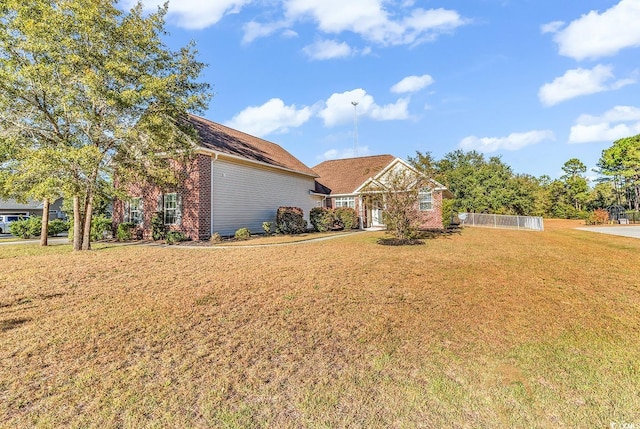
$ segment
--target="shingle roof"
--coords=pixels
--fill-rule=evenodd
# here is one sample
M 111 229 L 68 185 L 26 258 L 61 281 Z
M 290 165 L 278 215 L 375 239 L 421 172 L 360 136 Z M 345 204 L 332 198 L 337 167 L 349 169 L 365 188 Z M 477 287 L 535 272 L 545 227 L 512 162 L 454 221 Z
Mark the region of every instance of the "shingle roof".
M 201 147 L 213 150 L 221 153 L 240 157 L 248 160 L 261 162 L 276 167 L 283 168 L 304 174 L 316 177 L 315 172 L 280 146 L 276 144 L 208 120 L 194 115 L 189 115 L 188 122 L 195 128 L 199 135 Z
M 43 203 L 40 201 L 29 200 L 25 203 L 21 203 L 13 199 L 8 199 L 4 200 L 0 200 L 0 209 L 7 210 L 38 210 L 43 208 Z
M 379 155 L 373 156 L 343 159 L 325 161 L 312 168 L 320 177 L 315 181 L 331 190 L 331 194 L 351 194 L 366 181 L 379 173 L 397 157 L 390 155 Z

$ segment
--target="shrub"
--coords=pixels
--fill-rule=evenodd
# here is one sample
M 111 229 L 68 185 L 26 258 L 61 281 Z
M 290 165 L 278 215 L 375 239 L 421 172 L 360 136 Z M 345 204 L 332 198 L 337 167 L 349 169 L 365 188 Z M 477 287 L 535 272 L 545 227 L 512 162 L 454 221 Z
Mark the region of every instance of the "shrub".
M 31 218 L 19 220 L 12 222 L 9 227 L 9 231 L 13 235 L 23 239 L 27 239 L 31 238 L 35 236 L 39 236 L 41 232 L 41 225 L 42 219 L 39 217 L 31 217 Z
M 595 225 L 604 224 L 609 221 L 609 214 L 607 210 L 601 209 L 597 209 L 592 212 L 588 214 L 588 215 L 585 219 L 585 223 L 588 225 Z
M 48 222 L 47 232 L 49 236 L 55 236 L 61 233 L 69 230 L 69 222 L 65 221 L 62 219 L 55 219 Z
M 299 234 L 305 232 L 307 227 L 307 223 L 303 217 L 303 210 L 296 207 L 279 207 L 277 211 L 276 222 L 277 231 L 283 234 Z
M 442 218 L 443 228 L 450 228 L 454 214 L 453 210 L 453 206 L 455 201 L 454 199 L 442 199 Z
M 152 215 L 151 222 L 151 231 L 152 239 L 156 241 L 161 240 L 165 238 L 167 233 L 166 228 L 164 224 L 163 216 L 162 212 L 157 212 Z
M 235 240 L 247 240 L 250 238 L 251 234 L 249 229 L 247 228 L 241 228 L 237 230 L 236 229 L 234 236 Z
M 267 236 L 271 234 L 272 222 L 263 222 L 262 225 L 263 230 Z
M 135 224 L 128 222 L 123 222 L 118 225 L 116 235 L 118 241 L 129 241 L 133 239 L 134 230 L 135 228 Z
M 112 219 L 102 214 L 97 216 L 92 217 L 91 226 L 91 240 L 96 241 L 105 238 L 106 233 L 110 232 L 113 227 Z
M 315 231 L 321 232 L 325 232 L 331 228 L 333 224 L 333 217 L 332 210 L 320 207 L 313 207 L 310 212 L 310 220 L 311 224 Z
M 348 207 L 340 207 L 335 209 L 335 217 L 338 219 L 345 229 L 355 229 L 359 227 L 359 219 L 355 209 Z
M 172 245 L 179 242 L 187 241 L 188 237 L 182 232 L 178 231 L 169 231 L 166 235 L 166 243 L 170 245 Z
M 219 233 L 217 232 L 215 232 L 210 238 L 210 242 L 214 243 L 218 243 L 222 241 L 222 239 Z

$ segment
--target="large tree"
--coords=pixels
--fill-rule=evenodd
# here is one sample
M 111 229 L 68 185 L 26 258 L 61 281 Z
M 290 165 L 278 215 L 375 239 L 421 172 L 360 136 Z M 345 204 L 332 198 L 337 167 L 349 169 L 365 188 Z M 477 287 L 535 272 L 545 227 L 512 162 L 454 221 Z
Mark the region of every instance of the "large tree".
M 166 5 L 155 13 L 143 16 L 141 3 L 126 13 L 119 9 L 115 0 L 6 0 L 0 4 L 0 156 L 5 176 L 30 168 L 32 155 L 46 153 L 50 156 L 40 168 L 52 171 L 63 182 L 60 191 L 74 202 L 74 250 L 90 249 L 90 225 L 94 201 L 101 190 L 113 185 L 113 176 L 121 183 L 143 177 L 167 181 L 176 180 L 165 160 L 188 157 L 193 147 L 194 131 L 183 121 L 189 111 L 202 111 L 209 98 L 208 85 L 197 81 L 204 65 L 196 60 L 193 46 L 189 45 L 174 53 L 162 42 Z M 22 185 L 36 189 L 42 183 L 25 181 Z
M 619 201 L 621 204 L 624 197 L 629 209 L 640 210 L 640 135 L 624 138 L 615 141 L 611 147 L 603 151 L 598 164 L 601 173 L 610 179 L 613 183 L 615 188 L 619 194 Z
M 562 169 L 565 174 L 561 176 L 566 188 L 567 196 L 570 200 L 577 211 L 582 210 L 583 204 L 587 201 L 589 188 L 587 179 L 584 175 L 588 169 L 578 158 L 572 158 L 564 163 Z

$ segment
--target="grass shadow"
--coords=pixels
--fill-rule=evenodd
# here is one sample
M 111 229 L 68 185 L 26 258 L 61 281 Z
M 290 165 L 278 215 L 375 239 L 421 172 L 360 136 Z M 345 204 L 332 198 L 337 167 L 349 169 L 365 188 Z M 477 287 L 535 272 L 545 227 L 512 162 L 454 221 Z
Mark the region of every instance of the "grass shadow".
M 460 235 L 463 228 L 457 227 L 451 227 L 444 229 L 437 229 L 421 230 L 413 239 L 403 239 L 395 237 L 389 238 L 382 238 L 377 241 L 378 244 L 392 246 L 417 245 L 421 245 L 425 244 L 423 240 L 431 240 L 441 238 L 448 238 L 454 235 Z
M 10 319 L 0 320 L 0 332 L 4 332 L 17 328 L 26 323 L 32 320 L 33 319 L 27 318 L 12 318 L 14 319 Z

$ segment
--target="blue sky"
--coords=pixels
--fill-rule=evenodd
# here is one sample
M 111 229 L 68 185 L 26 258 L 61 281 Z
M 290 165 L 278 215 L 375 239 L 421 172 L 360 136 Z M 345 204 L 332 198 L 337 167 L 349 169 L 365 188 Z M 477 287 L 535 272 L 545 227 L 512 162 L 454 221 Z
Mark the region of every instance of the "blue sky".
M 413 0 L 281 0 L 173 0 L 169 5 L 166 44 L 175 49 L 195 40 L 200 60 L 209 65 L 202 78 L 213 86 L 214 96 L 204 117 L 280 144 L 310 167 L 326 159 L 354 156 L 354 101 L 358 102 L 357 156 L 389 153 L 404 159 L 418 151 L 432 153 L 437 159 L 456 149 L 478 150 L 489 156 L 498 155 L 518 173 L 559 177 L 563 163 L 576 156 L 592 169 L 602 153 L 615 139 L 640 133 L 640 0 Z M 165 0 L 144 0 L 145 7 L 152 9 Z

